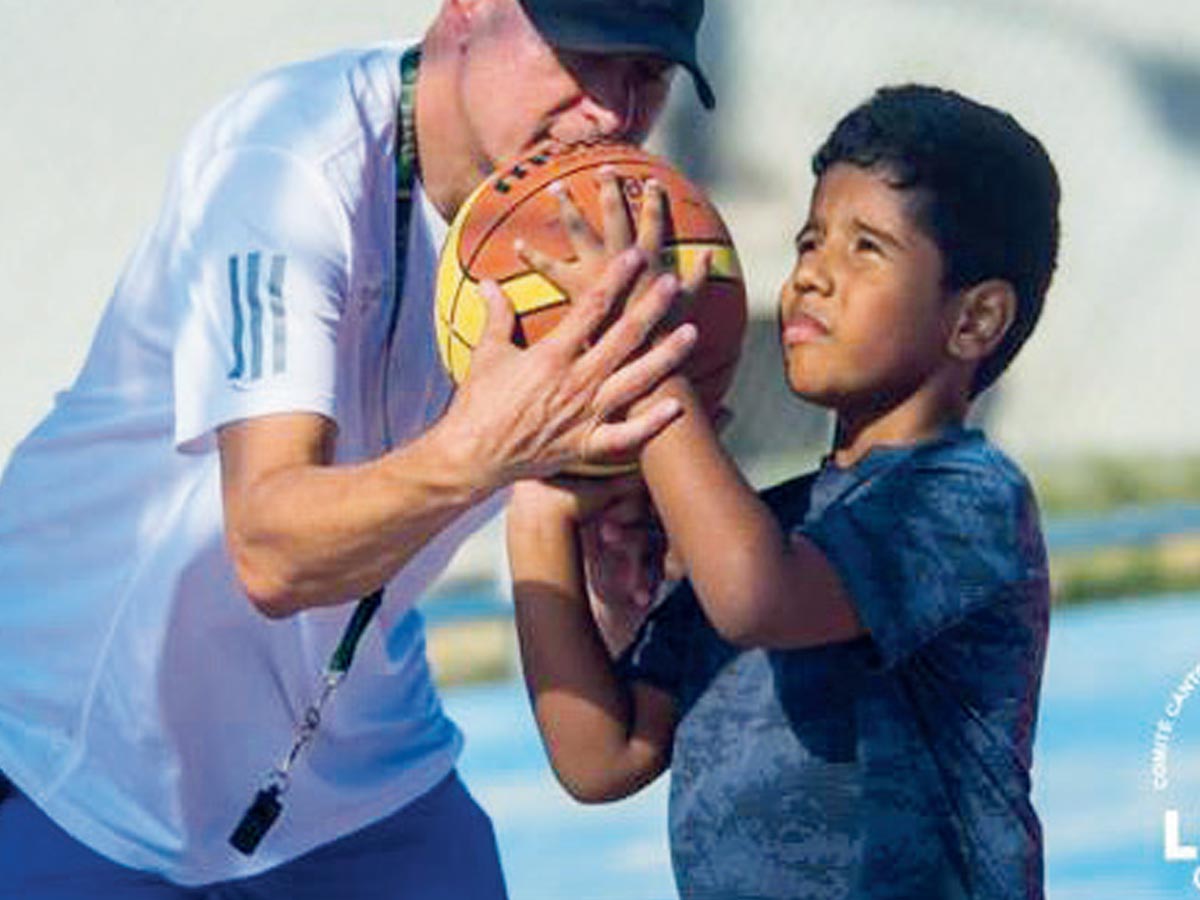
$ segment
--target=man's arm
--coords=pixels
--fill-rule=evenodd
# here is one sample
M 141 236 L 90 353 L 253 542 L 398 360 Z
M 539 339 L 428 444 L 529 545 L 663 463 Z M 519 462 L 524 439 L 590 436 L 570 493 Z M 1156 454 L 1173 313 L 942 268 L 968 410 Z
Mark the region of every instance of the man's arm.
M 508 517 L 508 544 L 523 668 L 538 725 L 556 776 L 572 796 L 584 802 L 605 802 L 632 794 L 658 776 L 668 765 L 676 718 L 675 704 L 668 693 L 638 681 L 629 687 L 618 679 L 589 607 L 577 542 L 579 514 L 569 493 L 542 484 L 524 482 L 516 486 Z
M 669 380 L 654 396 L 678 399 L 684 413 L 648 444 L 641 455 L 643 473 L 674 550 L 680 555 L 704 612 L 715 628 L 730 642 L 746 646 L 792 648 L 844 641 L 865 633 L 852 601 L 834 568 L 814 542 L 784 532 L 767 506 L 757 495 L 722 448 L 708 418 L 685 379 L 677 377 Z
M 283 414 L 247 420 L 221 428 L 219 435 L 227 540 L 242 584 L 255 606 L 267 616 L 281 617 L 310 606 L 340 603 L 363 596 L 379 587 L 429 540 L 483 494 L 461 461 L 431 431 L 399 450 L 360 465 L 331 465 L 336 428 L 330 420 L 315 414 Z
M 512 345 L 513 312 L 496 286 L 487 286 L 488 322 L 469 374 L 444 417 L 420 438 L 371 462 L 352 466 L 330 466 L 335 427 L 323 417 L 305 414 L 264 417 L 224 426 L 219 433 L 227 537 L 238 573 L 255 605 L 267 615 L 283 616 L 308 607 L 346 602 L 378 588 L 436 534 L 470 506 L 520 478 L 552 475 L 571 462 L 599 462 L 637 449 L 679 412 L 675 400 L 661 400 L 620 422 L 606 419 L 642 396 L 680 363 L 696 340 L 694 328 L 685 325 L 630 362 L 675 299 L 670 283 L 658 283 L 628 307 L 599 340 L 594 336 L 612 306 L 646 267 L 646 255 L 633 251 L 616 259 L 592 292 L 579 300 L 551 335 L 526 351 Z

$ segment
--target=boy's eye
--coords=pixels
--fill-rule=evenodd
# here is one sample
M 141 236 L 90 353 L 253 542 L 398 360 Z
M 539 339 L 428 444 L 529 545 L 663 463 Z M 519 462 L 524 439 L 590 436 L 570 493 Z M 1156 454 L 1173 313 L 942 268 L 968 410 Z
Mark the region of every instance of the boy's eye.
M 882 247 L 879 242 L 868 236 L 858 236 L 855 241 L 855 249 L 858 252 L 871 253 L 882 253 Z
M 796 251 L 798 255 L 802 256 L 806 253 L 815 249 L 817 245 L 816 237 L 812 232 L 799 234 L 795 240 Z

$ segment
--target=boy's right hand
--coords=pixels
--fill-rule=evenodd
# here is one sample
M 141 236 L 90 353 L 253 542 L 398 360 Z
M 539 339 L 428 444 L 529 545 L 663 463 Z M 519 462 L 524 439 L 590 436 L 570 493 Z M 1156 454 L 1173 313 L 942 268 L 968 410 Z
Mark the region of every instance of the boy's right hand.
M 664 541 L 652 511 L 646 486 L 637 475 L 604 479 L 564 478 L 547 481 L 522 481 L 515 486 L 510 506 L 511 523 L 517 527 L 542 526 L 558 521 L 571 528 L 577 537 L 589 603 L 595 621 L 611 653 L 617 654 L 635 635 L 649 609 L 662 580 L 664 568 Z

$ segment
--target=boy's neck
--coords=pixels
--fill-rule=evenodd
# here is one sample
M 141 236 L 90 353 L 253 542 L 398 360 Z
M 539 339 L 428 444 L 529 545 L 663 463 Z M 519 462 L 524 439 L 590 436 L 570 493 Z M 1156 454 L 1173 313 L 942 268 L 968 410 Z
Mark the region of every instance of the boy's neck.
M 901 403 L 884 409 L 875 408 L 864 410 L 838 409 L 832 456 L 833 462 L 842 467 L 854 465 L 876 446 L 909 446 L 934 438 L 949 428 L 962 425 L 969 409 L 969 401 L 962 395 L 956 399 L 949 399 L 943 394 L 935 393 L 929 394 L 914 394 Z

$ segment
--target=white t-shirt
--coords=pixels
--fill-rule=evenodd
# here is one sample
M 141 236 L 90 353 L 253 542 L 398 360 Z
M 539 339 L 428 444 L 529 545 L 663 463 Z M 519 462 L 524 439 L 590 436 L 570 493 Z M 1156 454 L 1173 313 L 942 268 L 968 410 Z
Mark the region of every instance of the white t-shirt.
M 395 142 L 401 46 L 387 45 L 299 64 L 266 74 L 211 112 L 191 134 L 173 172 L 159 217 L 120 276 L 79 379 L 13 455 L 0 487 L 0 768 L 68 833 L 116 861 L 193 885 L 256 873 L 383 817 L 428 790 L 453 768 L 462 738 L 443 712 L 427 671 L 421 618 L 411 607 L 466 535 L 497 509 L 499 498 L 460 518 L 395 577 L 314 742 L 296 766 L 282 817 L 252 858 L 241 857 L 226 841 L 267 772 L 280 760 L 352 610 L 347 606 L 309 611 L 274 622 L 254 611 L 235 577 L 224 542 L 215 430 L 224 423 L 269 413 L 311 411 L 337 421 L 339 463 L 374 458 L 386 449 L 381 397 L 387 392 L 392 439 L 403 444 L 442 413 L 452 390 L 437 358 L 431 301 L 436 252 L 446 226 L 420 192 L 414 200 L 402 305 L 391 358 L 383 362 L 394 295 Z

